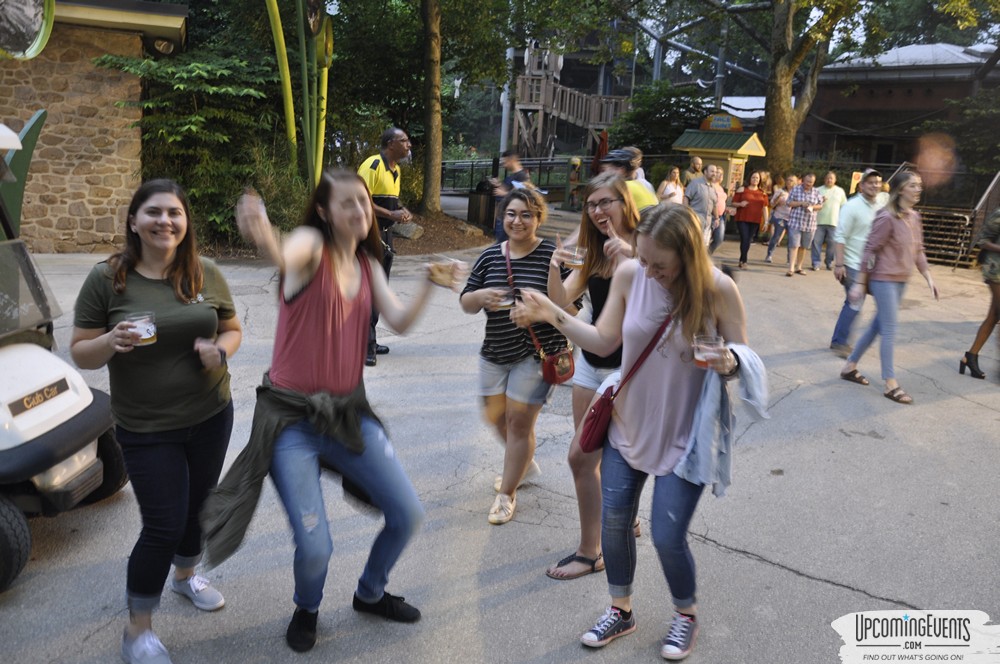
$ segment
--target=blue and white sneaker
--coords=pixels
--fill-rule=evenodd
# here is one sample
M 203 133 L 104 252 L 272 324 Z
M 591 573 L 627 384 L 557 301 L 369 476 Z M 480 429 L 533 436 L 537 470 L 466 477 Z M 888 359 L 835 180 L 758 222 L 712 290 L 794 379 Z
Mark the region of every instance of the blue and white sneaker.
M 182 581 L 172 577 L 170 587 L 174 592 L 186 597 L 199 609 L 205 611 L 214 611 L 224 607 L 225 599 L 219 591 L 212 587 L 207 579 L 196 574 Z
M 636 630 L 636 625 L 634 612 L 627 621 L 623 618 L 619 609 L 612 606 L 607 609 L 595 626 L 581 636 L 581 642 L 586 646 L 594 648 L 602 647 L 614 639 L 631 633 Z
M 661 656 L 668 660 L 680 660 L 686 658 L 693 649 L 698 630 L 697 622 L 694 618 L 675 612 L 673 616 L 669 632 L 661 645 Z

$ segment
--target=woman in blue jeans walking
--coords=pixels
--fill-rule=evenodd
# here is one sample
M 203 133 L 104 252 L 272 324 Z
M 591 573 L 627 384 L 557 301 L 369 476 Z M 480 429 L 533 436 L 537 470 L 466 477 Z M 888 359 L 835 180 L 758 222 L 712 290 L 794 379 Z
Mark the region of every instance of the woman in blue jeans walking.
M 665 204 L 644 211 L 637 232 L 638 261 L 628 260 L 615 270 L 605 307 L 593 326 L 569 316 L 539 292 L 527 292 L 512 314 L 519 325 L 541 320 L 553 325 L 581 347 L 601 356 L 623 344 L 622 372 L 629 371 L 669 315 L 670 320 L 663 335 L 617 399 L 602 458 L 602 543 L 612 604 L 580 641 L 587 647 L 600 647 L 637 629 L 631 605 L 637 552 L 633 526 L 643 485 L 651 476 L 654 484 L 651 517 L 651 535 L 673 598 L 674 612 L 659 654 L 669 660 L 683 659 L 691 652 L 697 632 L 695 566 L 687 541 L 687 529 L 705 485 L 681 478 L 674 470 L 687 449 L 708 371 L 734 378 L 741 364 L 730 347 L 717 348 L 706 357 L 707 366 L 695 364 L 692 344 L 694 335 L 718 335 L 730 343 L 746 344 L 745 311 L 734 281 L 712 266 L 694 212 L 685 206 Z
M 841 379 L 867 386 L 871 382 L 857 370 L 857 364 L 877 336 L 881 334 L 880 355 L 882 377 L 885 383 L 884 396 L 898 403 L 911 404 L 914 400 L 899 385 L 894 372 L 894 346 L 899 307 L 907 281 L 915 268 L 923 275 L 934 298 L 938 300 L 939 294 L 929 270 L 924 250 L 920 215 L 914 208 L 922 192 L 921 178 L 916 172 L 904 171 L 890 179 L 889 203 L 876 214 L 866 245 L 857 279 L 847 295 L 850 302 L 860 304 L 867 289 L 876 301 L 877 313 L 867 330 L 862 335 L 840 372 Z
M 305 221 L 278 246 L 260 198 L 247 193 L 236 208 L 240 231 L 281 271 L 279 313 L 271 367 L 259 391 L 251 443 L 264 422 L 276 422 L 269 470 L 294 534 L 294 612 L 285 634 L 288 647 L 301 653 L 315 646 L 318 613 L 333 547 L 320 482 L 321 467 L 328 466 L 343 476 L 344 484 L 360 492 L 384 515 L 385 525 L 375 540 L 353 598 L 353 609 L 400 622 L 414 622 L 420 618 L 419 610 L 385 590 L 390 571 L 423 520 L 423 509 L 412 485 L 365 396 L 362 376 L 372 305 L 398 333 L 408 329 L 429 299 L 432 281 L 450 287 L 454 265 L 428 272 L 416 298 L 405 307 L 391 290 L 379 262 L 382 249 L 370 194 L 360 176 L 346 171 L 325 171 L 306 210 Z

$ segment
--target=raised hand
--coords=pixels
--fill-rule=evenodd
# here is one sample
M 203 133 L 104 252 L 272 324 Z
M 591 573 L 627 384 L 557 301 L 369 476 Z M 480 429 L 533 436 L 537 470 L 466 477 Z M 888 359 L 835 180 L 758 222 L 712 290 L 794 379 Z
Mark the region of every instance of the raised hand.
M 605 242 L 603 247 L 604 253 L 607 257 L 612 258 L 619 256 L 626 258 L 632 258 L 634 255 L 634 250 L 631 244 L 626 240 L 620 237 L 614 227 L 614 224 L 609 222 L 607 226 L 608 232 L 608 238 Z

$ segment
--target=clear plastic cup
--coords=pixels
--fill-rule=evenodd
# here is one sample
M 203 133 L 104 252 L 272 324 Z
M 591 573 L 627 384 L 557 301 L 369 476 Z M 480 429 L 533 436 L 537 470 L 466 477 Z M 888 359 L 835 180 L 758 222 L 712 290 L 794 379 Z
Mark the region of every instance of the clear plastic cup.
M 693 342 L 695 365 L 706 370 L 709 366 L 709 361 L 718 357 L 721 353 L 724 347 L 724 340 L 721 336 L 707 335 L 696 335 Z
M 145 312 L 137 312 L 126 316 L 125 321 L 134 325 L 134 331 L 139 333 L 140 337 L 139 341 L 134 345 L 139 346 L 146 346 L 156 343 L 157 339 L 157 330 L 155 320 L 155 313 L 147 311 Z
M 572 253 L 572 257 L 567 259 L 564 264 L 569 268 L 578 270 L 582 268 L 585 262 L 587 251 L 586 247 L 577 246 L 568 248 L 566 250 Z

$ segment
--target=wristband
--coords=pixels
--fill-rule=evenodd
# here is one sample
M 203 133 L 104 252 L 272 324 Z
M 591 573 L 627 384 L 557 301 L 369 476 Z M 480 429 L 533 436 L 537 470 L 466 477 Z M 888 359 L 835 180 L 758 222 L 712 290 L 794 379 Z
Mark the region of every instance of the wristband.
M 842 264 L 835 264 L 834 267 L 836 268 L 840 268 L 845 266 Z
M 227 363 L 227 354 L 224 348 L 220 346 L 215 346 L 219 352 L 220 356 L 220 365 L 225 366 Z

